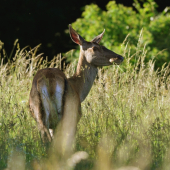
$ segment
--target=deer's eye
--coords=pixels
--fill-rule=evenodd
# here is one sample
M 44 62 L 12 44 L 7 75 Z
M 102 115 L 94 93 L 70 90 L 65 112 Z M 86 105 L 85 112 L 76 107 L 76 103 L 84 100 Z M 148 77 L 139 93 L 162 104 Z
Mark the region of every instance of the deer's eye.
M 94 46 L 93 49 L 93 51 L 97 51 L 98 49 L 98 48 Z

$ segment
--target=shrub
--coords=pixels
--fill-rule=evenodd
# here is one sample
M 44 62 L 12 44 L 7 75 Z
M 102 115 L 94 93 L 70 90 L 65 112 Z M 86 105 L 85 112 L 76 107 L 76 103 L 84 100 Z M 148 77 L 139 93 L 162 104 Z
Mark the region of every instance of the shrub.
M 97 5 L 93 4 L 85 6 L 84 12 L 82 13 L 82 17 L 77 19 L 73 24 L 73 26 L 85 39 L 89 41 L 96 35 L 102 32 L 105 27 L 106 29 L 105 34 L 101 43 L 106 46 L 106 47 L 116 51 L 118 53 L 123 53 L 122 44 L 126 36 L 128 41 L 131 46 L 131 55 L 135 54 L 139 47 L 136 48 L 136 45 L 138 42 L 140 32 L 143 31 L 143 43 L 146 43 L 142 45 L 149 51 L 145 60 L 148 61 L 149 59 L 156 58 L 156 68 L 161 67 L 165 62 L 169 62 L 168 60 L 170 56 L 170 16 L 168 12 L 168 8 L 159 14 L 156 9 L 157 5 L 153 0 L 148 0 L 143 4 L 143 8 L 137 0 L 134 0 L 134 6 L 136 10 L 130 7 L 126 7 L 120 4 L 118 4 L 114 1 L 109 2 L 106 7 L 107 11 L 102 11 Z

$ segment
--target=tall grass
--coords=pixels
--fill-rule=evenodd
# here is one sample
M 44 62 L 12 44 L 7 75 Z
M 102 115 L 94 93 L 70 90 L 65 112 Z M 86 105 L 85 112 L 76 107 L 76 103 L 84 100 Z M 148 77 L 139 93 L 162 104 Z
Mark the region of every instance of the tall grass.
M 145 50 L 145 46 L 141 46 L 140 38 L 134 55 L 130 55 L 130 48 L 128 45 L 122 46 L 125 58 L 125 60 L 122 66 L 113 66 L 103 69 L 99 69 L 98 76 L 87 98 L 82 104 L 82 116 L 78 124 L 75 147 L 75 151 L 85 151 L 90 155 L 87 159 L 79 163 L 74 155 L 71 160 L 75 161 L 74 165 L 65 167 L 65 169 L 75 169 L 79 170 L 92 169 L 115 169 L 124 166 L 134 166 L 143 170 L 164 169 L 169 169 L 170 154 L 169 146 L 170 142 L 170 113 L 170 96 L 169 87 L 170 89 L 169 65 L 158 70 L 154 70 L 154 60 L 145 63 L 145 58 L 147 54 Z M 5 63 L 1 59 L 0 72 L 0 164 L 0 169 L 17 169 L 18 166 L 21 169 L 52 169 L 60 169 L 56 167 L 57 158 L 51 162 L 52 158 L 46 148 L 41 141 L 39 133 L 37 129 L 36 123 L 30 114 L 28 106 L 28 99 L 33 77 L 38 69 L 49 67 L 61 67 L 61 63 L 60 56 L 56 56 L 52 61 L 48 62 L 47 58 L 43 61 L 42 54 L 37 54 L 38 46 L 33 49 L 27 48 L 20 50 L 19 47 L 12 61 Z M 67 76 L 73 75 L 76 63 L 73 63 L 64 70 Z M 130 61 L 134 56 L 137 62 L 133 66 Z M 86 153 L 78 152 L 77 157 Z

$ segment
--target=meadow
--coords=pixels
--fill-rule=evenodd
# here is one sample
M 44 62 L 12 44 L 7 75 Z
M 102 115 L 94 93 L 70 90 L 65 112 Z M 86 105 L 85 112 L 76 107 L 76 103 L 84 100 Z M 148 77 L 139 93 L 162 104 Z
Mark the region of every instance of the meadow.
M 170 86 L 169 64 L 164 64 L 160 69 L 154 70 L 155 59 L 150 59 L 149 61 L 145 61 L 147 54 L 146 48 L 141 43 L 142 40 L 140 36 L 136 48 L 136 52 L 131 54 L 130 47 L 126 41 L 122 47 L 123 55 L 125 59 L 122 65 L 119 66 L 115 65 L 99 69 L 98 75 L 92 88 L 87 98 L 82 104 L 82 116 L 78 124 L 75 145 L 75 152 L 82 154 L 86 153 L 90 156 L 85 155 L 86 159 L 79 162 L 75 162 L 72 166 L 65 168 L 57 168 L 60 169 L 90 170 L 109 170 L 127 166 L 133 166 L 145 170 L 170 170 L 170 132 L 170 113 L 170 94 L 169 90 Z M 30 114 L 28 104 L 28 99 L 33 77 L 37 71 L 42 68 L 51 67 L 63 68 L 63 70 L 68 77 L 74 74 L 76 66 L 76 60 L 65 67 L 61 66 L 62 61 L 60 55 L 54 56 L 53 60 L 48 61 L 48 58 L 43 58 L 43 54 L 38 53 L 39 45 L 32 49 L 28 46 L 21 50 L 17 43 L 17 50 L 9 61 L 4 49 L 1 49 L 0 58 L 0 148 L 0 169 L 4 169 L 9 170 L 18 169 L 22 170 L 27 169 L 56 169 L 61 160 L 55 162 L 55 150 L 52 159 L 47 148 L 42 142 L 35 121 Z

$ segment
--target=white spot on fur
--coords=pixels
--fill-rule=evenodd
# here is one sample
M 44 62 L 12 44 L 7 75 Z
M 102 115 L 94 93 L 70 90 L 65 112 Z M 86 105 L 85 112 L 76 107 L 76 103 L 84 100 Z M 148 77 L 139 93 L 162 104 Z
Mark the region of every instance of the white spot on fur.
M 42 102 L 45 112 L 46 118 L 46 124 L 48 128 L 49 126 L 49 117 L 50 111 L 49 104 L 50 100 L 49 102 L 49 96 L 48 91 L 46 86 L 45 85 L 41 88 L 41 92 Z
M 57 84 L 56 89 L 55 95 L 57 100 L 57 109 L 58 113 L 61 113 L 62 105 L 62 100 L 64 88 L 63 90 L 62 86 Z
M 53 129 L 49 129 L 50 134 L 52 138 L 54 138 L 53 131 Z

